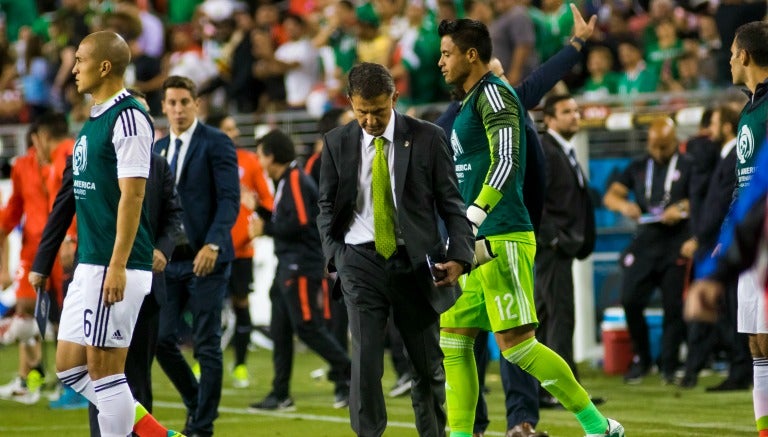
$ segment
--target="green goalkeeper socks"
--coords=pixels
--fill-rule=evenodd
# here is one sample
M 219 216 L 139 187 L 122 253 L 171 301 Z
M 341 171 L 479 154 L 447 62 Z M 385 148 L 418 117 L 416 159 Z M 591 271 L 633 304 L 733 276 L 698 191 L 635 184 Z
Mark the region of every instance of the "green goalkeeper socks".
M 565 408 L 575 414 L 577 419 L 587 434 L 597 434 L 605 432 L 607 425 L 607 420 L 592 403 L 586 391 L 576 380 L 571 370 L 565 361 L 556 353 L 532 337 L 509 349 L 502 352 L 505 359 L 512 363 L 517 364 L 524 370 L 539 380 L 542 386 L 563 404 Z
M 454 333 L 441 332 L 440 345 L 444 354 L 444 365 L 446 377 L 446 405 L 448 422 L 451 432 L 449 437 L 471 437 L 474 423 L 476 403 L 478 398 L 479 384 L 473 350 L 474 338 Z

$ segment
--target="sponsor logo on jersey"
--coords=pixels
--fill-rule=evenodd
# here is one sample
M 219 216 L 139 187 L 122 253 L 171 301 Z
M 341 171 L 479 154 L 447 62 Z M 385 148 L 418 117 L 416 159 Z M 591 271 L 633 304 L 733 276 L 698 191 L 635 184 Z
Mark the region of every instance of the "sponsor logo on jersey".
M 754 152 L 754 139 L 753 134 L 748 125 L 743 125 L 739 133 L 737 147 L 737 155 L 738 159 L 741 164 L 746 164 L 747 160 L 749 160 Z

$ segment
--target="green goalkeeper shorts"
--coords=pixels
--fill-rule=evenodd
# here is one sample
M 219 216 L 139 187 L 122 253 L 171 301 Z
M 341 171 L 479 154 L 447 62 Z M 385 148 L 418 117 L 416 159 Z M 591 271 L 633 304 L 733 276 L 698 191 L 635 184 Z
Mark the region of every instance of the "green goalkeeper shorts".
M 497 255 L 493 260 L 460 277 L 459 283 L 464 291 L 453 307 L 441 315 L 441 328 L 478 328 L 493 332 L 497 332 L 529 324 L 538 325 L 534 301 L 533 270 L 536 247 L 534 232 L 518 232 L 501 236 L 488 237 L 493 253 Z

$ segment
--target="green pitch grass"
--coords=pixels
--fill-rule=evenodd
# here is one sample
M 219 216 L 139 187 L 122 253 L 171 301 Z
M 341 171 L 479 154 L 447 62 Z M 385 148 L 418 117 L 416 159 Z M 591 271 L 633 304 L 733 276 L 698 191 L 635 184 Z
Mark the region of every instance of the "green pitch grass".
M 721 394 L 705 393 L 704 387 L 718 383 L 723 377 L 713 376 L 701 378 L 697 388 L 683 390 L 673 386 L 663 386 L 657 376 L 650 376 L 639 385 L 632 386 L 624 385 L 620 377 L 607 376 L 588 366 L 581 366 L 582 381 L 591 395 L 607 398 L 607 403 L 600 407 L 605 414 L 622 422 L 629 437 L 740 436 L 756 436 L 752 409 L 751 390 Z M 216 436 L 286 436 L 337 437 L 352 436 L 346 410 L 333 409 L 332 383 L 322 380 L 315 380 L 310 377 L 311 370 L 325 367 L 322 360 L 311 352 L 296 353 L 291 392 L 298 410 L 290 413 L 249 413 L 246 408 L 249 403 L 259 400 L 269 392 L 272 374 L 270 350 L 258 350 L 249 353 L 247 364 L 251 375 L 251 387 L 244 389 L 232 389 L 229 371 L 225 371 L 223 395 L 215 428 Z M 0 437 L 45 436 L 67 437 L 88 435 L 87 410 L 55 411 L 49 409 L 44 395 L 39 403 L 31 406 L 0 400 Z M 185 411 L 177 393 L 157 364 L 153 371 L 155 403 L 154 415 L 168 427 L 179 429 L 183 427 Z M 410 397 L 387 399 L 389 423 L 385 436 L 416 437 Z M 498 361 L 490 365 L 487 384 L 491 390 L 488 399 L 491 423 L 486 436 L 503 436 L 505 430 L 504 401 L 498 370 Z M 538 429 L 547 430 L 552 437 L 583 436 L 582 431 L 571 414 L 565 411 L 542 410 Z M 17 354 L 15 347 L 0 348 L 0 385 L 10 381 L 15 373 Z M 382 381 L 386 393 L 395 381 L 394 373 L 389 366 Z M 232 350 L 225 351 L 225 369 L 231 368 Z M 48 368 L 53 369 L 52 345 L 48 345 Z M 48 380 L 54 379 L 53 372 L 49 371 Z

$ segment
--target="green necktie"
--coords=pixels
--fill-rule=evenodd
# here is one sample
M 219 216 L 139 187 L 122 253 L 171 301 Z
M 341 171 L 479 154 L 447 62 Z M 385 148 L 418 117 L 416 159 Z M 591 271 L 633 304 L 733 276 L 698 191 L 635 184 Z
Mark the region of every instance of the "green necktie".
M 388 166 L 387 157 L 383 149 L 385 142 L 384 137 L 377 137 L 374 139 L 375 153 L 372 169 L 372 195 L 374 222 L 374 241 L 377 252 L 386 259 L 390 258 L 396 249 L 396 243 L 394 217 L 394 203 L 392 197 L 390 178 Z

